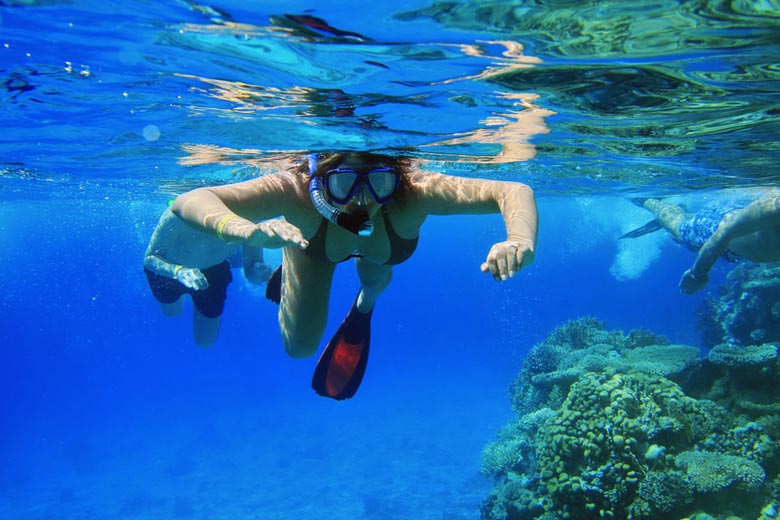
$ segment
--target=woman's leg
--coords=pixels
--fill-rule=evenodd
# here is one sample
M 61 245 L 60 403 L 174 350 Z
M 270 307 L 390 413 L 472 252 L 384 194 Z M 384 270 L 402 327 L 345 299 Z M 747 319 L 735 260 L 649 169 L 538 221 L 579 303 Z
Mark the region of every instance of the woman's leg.
M 312 259 L 299 249 L 287 246 L 283 251 L 283 258 L 281 300 L 278 314 L 281 334 L 286 352 L 292 357 L 306 357 L 314 354 L 319 346 L 327 323 L 329 299 L 335 264 Z
M 381 264 L 377 264 L 362 258 L 356 258 L 356 265 L 357 271 L 361 284 L 361 289 L 357 299 L 357 307 L 360 312 L 366 313 L 372 310 L 377 299 L 390 283 L 392 276 L 392 266 Z

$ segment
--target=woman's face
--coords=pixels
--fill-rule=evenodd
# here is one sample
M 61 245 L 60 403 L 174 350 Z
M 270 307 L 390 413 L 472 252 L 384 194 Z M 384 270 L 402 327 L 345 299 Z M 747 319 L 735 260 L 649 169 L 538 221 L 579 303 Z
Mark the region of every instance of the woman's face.
M 379 209 L 381 205 L 374 196 L 365 178 L 360 178 L 356 183 L 352 197 L 347 201 L 341 204 L 347 212 L 363 212 L 372 214 Z M 385 168 L 387 165 L 363 154 L 346 154 L 337 167 L 338 169 L 351 170 L 362 173 L 368 172 L 372 170 Z M 380 184 L 376 184 L 373 188 L 382 192 L 395 187 Z M 333 179 L 331 182 L 335 184 L 337 180 Z

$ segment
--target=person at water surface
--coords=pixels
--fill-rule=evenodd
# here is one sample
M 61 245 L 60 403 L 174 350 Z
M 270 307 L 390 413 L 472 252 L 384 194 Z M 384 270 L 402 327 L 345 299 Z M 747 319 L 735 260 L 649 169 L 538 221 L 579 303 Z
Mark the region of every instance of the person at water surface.
M 680 290 L 685 294 L 691 294 L 705 287 L 709 280 L 709 272 L 720 257 L 732 262 L 743 259 L 755 262 L 780 262 L 780 193 L 775 189 L 758 190 L 746 189 L 724 191 L 718 199 L 704 206 L 698 212 L 690 213 L 682 206 L 651 198 L 640 200 L 641 206 L 654 214 L 655 219 L 644 226 L 625 234 L 622 238 L 633 238 L 663 228 L 677 242 L 698 253 L 692 267 L 685 271 L 679 283 Z
M 339 399 L 351 397 L 361 381 L 368 350 L 370 317 L 378 298 L 390 283 L 393 265 L 406 261 L 415 251 L 421 226 L 428 215 L 483 214 L 502 213 L 508 236 L 492 245 L 480 269 L 498 281 L 506 281 L 534 260 L 538 218 L 533 190 L 523 183 L 456 177 L 418 169 L 410 158 L 365 152 L 313 154 L 299 160 L 293 168 L 236 184 L 197 189 L 179 196 L 172 207 L 175 214 L 195 226 L 226 241 L 267 248 L 283 248 L 282 265 L 268 283 L 268 297 L 280 304 L 278 317 L 285 350 L 292 357 L 306 357 L 315 354 L 326 328 L 331 284 L 336 265 L 353 258 L 361 286 L 349 314 L 320 359 L 313 386 L 322 395 Z M 334 359 L 342 361 L 334 368 Z

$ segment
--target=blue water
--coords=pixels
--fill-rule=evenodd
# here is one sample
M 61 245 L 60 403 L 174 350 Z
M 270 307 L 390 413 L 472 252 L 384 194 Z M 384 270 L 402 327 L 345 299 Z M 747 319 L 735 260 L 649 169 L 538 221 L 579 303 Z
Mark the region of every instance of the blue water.
M 662 47 L 684 25 L 676 2 L 662 7 L 675 15 L 651 30 L 659 47 L 641 48 L 642 33 L 610 49 L 585 46 L 599 39 L 545 32 L 545 12 L 559 17 L 561 7 L 515 3 L 535 26 L 508 26 L 497 17 L 407 14 L 430 6 L 425 0 L 369 6 L 351 2 L 217 3 L 210 8 L 189 2 L 0 1 L 0 244 L 5 267 L 0 273 L 0 518 L 395 519 L 475 519 L 492 482 L 479 474 L 481 449 L 512 414 L 506 392 L 528 350 L 562 322 L 590 314 L 614 329 L 649 328 L 676 343 L 702 344 L 696 314 L 699 301 L 716 291 L 730 265 L 718 263 L 707 291 L 692 297 L 680 295 L 676 283 L 694 256 L 659 233 L 625 244 L 616 238 L 649 218 L 624 195 L 671 194 L 696 201 L 723 186 L 776 183 L 777 88 L 777 12 L 770 7 L 719 19 L 698 11 L 687 15 L 707 20 L 682 48 Z M 500 216 L 433 217 L 425 224 L 415 257 L 394 269 L 394 280 L 374 312 L 371 362 L 358 396 L 341 404 L 317 397 L 309 386 L 316 359 L 290 359 L 283 353 L 274 306 L 239 277 L 230 287 L 219 342 L 207 351 L 192 344 L 189 311 L 175 319 L 163 318 L 142 274 L 142 256 L 158 217 L 173 196 L 194 186 L 230 182 L 262 173 L 273 154 L 335 148 L 392 150 L 404 146 L 435 169 L 459 174 L 521 180 L 536 188 L 542 225 L 535 264 L 500 286 L 478 270 L 490 246 L 504 236 Z M 346 263 L 337 270 L 327 331 L 333 331 L 349 308 L 358 286 L 354 271 Z M 365 39 L 284 30 L 272 16 L 308 12 Z M 501 41 L 521 41 L 527 55 L 541 60 L 528 75 L 485 78 L 484 70 L 515 64 Z M 512 95 L 535 93 L 542 126 L 512 125 L 513 115 L 535 113 Z M 640 16 L 643 10 L 606 3 L 601 17 Z M 482 57 L 463 52 L 463 45 L 482 45 Z M 508 3 L 483 3 L 495 13 Z

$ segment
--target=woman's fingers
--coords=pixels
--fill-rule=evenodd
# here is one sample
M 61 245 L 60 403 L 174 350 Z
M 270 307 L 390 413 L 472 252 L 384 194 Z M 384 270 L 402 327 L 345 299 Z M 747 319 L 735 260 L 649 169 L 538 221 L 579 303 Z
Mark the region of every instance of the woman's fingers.
M 496 281 L 504 281 L 516 275 L 521 269 L 525 251 L 517 242 L 511 241 L 506 241 L 494 245 L 491 249 L 485 262 L 481 266 L 482 272 L 490 272 Z
M 281 219 L 270 220 L 257 225 L 257 229 L 266 237 L 261 247 L 272 248 L 278 248 L 293 245 L 303 249 L 308 246 L 308 242 L 303 236 L 299 228 Z M 254 242 L 250 239 L 250 243 Z

